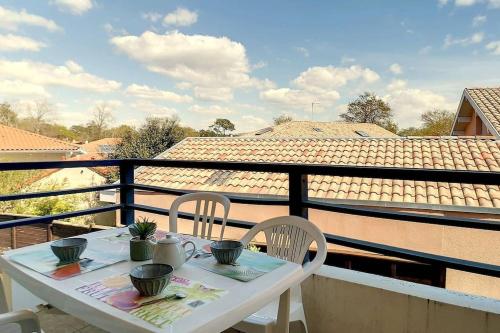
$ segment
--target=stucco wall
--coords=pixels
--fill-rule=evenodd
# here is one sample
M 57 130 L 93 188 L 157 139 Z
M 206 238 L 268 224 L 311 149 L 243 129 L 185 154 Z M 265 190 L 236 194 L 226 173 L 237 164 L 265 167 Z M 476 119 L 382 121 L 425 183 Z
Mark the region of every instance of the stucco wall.
M 500 332 L 500 301 L 466 295 L 452 292 L 442 289 L 343 269 L 323 266 L 319 272 L 302 283 L 303 301 L 310 333 L 349 333 L 353 332 L 388 333 L 412 332 L 417 333 L 435 333 L 449 332 L 458 333 L 487 333 Z
M 500 265 L 500 233 L 492 231 L 477 230 L 391 220 L 320 211 L 316 210 L 309 210 L 309 219 L 321 228 L 324 232 L 369 241 L 425 252 L 488 263 Z M 446 287 L 455 290 L 493 297 L 500 299 L 500 279 L 457 271 L 447 270 Z M 232 203 L 229 218 L 255 222 L 259 222 L 275 216 L 288 215 L 288 207 L 242 205 Z M 158 194 L 142 193 L 136 195 L 136 202 L 142 204 L 165 208 L 169 208 L 175 196 Z M 456 213 L 446 213 L 455 216 L 485 218 L 500 220 L 500 215 L 495 215 Z M 244 234 L 245 230 L 233 228 L 228 228 L 225 233 L 226 238 L 239 238 Z M 168 230 L 168 217 L 155 215 L 154 217 L 161 228 Z M 179 231 L 187 233 L 192 232 L 192 222 L 186 221 L 179 224 Z M 193 206 L 181 207 L 181 211 L 194 211 Z M 441 215 L 445 214 L 441 212 L 420 211 L 420 212 Z M 141 212 L 136 212 L 136 216 L 154 216 Z M 352 252 L 363 252 L 358 250 L 347 249 Z M 414 210 L 405 210 L 413 212 L 419 212 Z M 219 210 L 217 216 L 222 216 Z M 339 249 L 346 249 L 335 246 Z
M 41 161 L 51 161 L 64 160 L 71 155 L 68 153 L 64 153 L 60 152 L 56 153 L 43 152 L 37 153 L 10 153 L 0 152 L 0 162 L 12 162 Z

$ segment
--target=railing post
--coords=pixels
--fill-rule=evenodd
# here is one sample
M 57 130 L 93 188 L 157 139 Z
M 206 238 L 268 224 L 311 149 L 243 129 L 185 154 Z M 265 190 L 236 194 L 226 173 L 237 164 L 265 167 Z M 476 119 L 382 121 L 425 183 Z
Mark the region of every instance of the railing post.
M 304 204 L 308 197 L 308 175 L 295 172 L 289 172 L 289 214 L 302 217 L 308 219 L 308 208 Z
M 122 160 L 119 167 L 120 175 L 120 202 L 122 206 L 120 213 L 120 221 L 122 225 L 129 225 L 134 223 L 135 218 L 135 214 L 134 209 L 129 206 L 134 203 L 134 190 L 131 186 L 134 182 L 134 166 L 130 161 Z

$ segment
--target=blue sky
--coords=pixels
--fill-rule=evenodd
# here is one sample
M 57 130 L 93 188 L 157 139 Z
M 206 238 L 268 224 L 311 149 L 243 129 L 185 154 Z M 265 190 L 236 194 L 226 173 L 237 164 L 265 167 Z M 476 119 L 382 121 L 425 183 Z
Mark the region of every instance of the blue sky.
M 47 100 L 56 109 L 51 118 L 67 125 L 89 122 L 96 104 L 104 105 L 114 114 L 114 123 L 141 124 L 147 116 L 178 116 L 182 123 L 197 128 L 206 128 L 217 116 L 232 120 L 240 132 L 264 127 L 280 114 L 288 114 L 297 119 L 311 119 L 311 103 L 316 102 L 313 120 L 336 121 L 347 103 L 363 91 L 372 91 L 392 105 L 397 121 L 402 127 L 419 124 L 419 114 L 430 109 L 441 108 L 455 110 L 464 87 L 500 85 L 500 0 L 356 1 L 199 1 L 16 0 L 0 2 L 0 100 L 12 103 L 19 112 L 28 113 L 36 101 Z

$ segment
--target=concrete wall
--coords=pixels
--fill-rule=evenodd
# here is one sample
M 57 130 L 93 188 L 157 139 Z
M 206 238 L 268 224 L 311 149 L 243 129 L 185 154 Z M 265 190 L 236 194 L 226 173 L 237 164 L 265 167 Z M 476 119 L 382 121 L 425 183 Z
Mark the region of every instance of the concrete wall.
M 309 219 L 327 233 L 338 235 L 430 253 L 493 264 L 500 265 L 500 233 L 492 231 L 478 230 L 390 220 L 321 211 L 317 210 L 309 210 Z M 446 288 L 500 299 L 500 279 L 457 271 L 447 270 Z M 288 207 L 241 205 L 243 204 L 231 204 L 230 218 L 234 219 L 257 222 L 277 216 L 288 215 Z M 146 193 L 136 194 L 136 202 L 142 204 L 164 208 L 169 208 L 175 197 L 167 195 Z M 464 217 L 473 217 L 500 221 L 500 215 L 486 214 L 472 214 L 453 212 L 423 211 L 396 209 L 392 210 Z M 240 238 L 246 230 L 230 228 L 225 231 L 225 238 Z M 160 228 L 168 230 L 168 217 L 154 215 L 154 219 L 158 222 Z M 192 233 L 192 223 L 187 221 L 180 224 L 179 231 L 187 233 Z M 360 253 L 367 253 L 362 251 L 349 249 L 330 245 L 330 249 L 345 250 Z M 194 211 L 194 207 L 187 204 L 181 207 L 180 211 Z M 153 216 L 153 215 L 136 211 L 136 216 Z M 222 215 L 219 209 L 218 216 Z
M 59 152 L 53 153 L 48 152 L 32 153 L 27 153 L 23 152 L 17 153 L 8 153 L 2 152 L 0 155 L 0 162 L 16 162 L 39 161 L 51 161 L 64 160 L 70 156 L 70 153 Z
M 441 333 L 445 332 L 462 333 L 470 332 L 485 333 L 500 332 L 500 301 L 453 292 L 438 288 L 333 267 L 323 266 L 319 272 L 311 277 L 302 284 L 303 300 L 310 333 L 349 333 L 353 332 L 388 333 L 412 332 L 417 333 Z

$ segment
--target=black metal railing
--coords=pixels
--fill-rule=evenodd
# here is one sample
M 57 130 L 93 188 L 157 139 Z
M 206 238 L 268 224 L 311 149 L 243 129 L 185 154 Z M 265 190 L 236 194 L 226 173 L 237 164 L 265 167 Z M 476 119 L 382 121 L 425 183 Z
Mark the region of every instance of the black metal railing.
M 140 211 L 164 215 L 169 215 L 168 209 L 153 207 L 134 203 L 135 190 L 149 191 L 174 195 L 179 195 L 191 192 L 134 183 L 134 169 L 141 166 L 204 169 L 278 173 L 288 173 L 289 191 L 288 198 L 263 198 L 228 195 L 232 202 L 242 204 L 288 206 L 290 214 L 308 218 L 308 209 L 312 209 L 394 220 L 394 224 L 410 222 L 487 230 L 492 232 L 500 231 L 500 222 L 473 218 L 462 218 L 424 214 L 396 212 L 382 209 L 364 208 L 332 203 L 308 198 L 308 175 L 322 175 L 439 182 L 492 185 L 500 185 L 500 172 L 461 171 L 350 166 L 236 162 L 166 160 L 158 159 L 127 159 L 123 160 L 36 162 L 22 162 L 0 163 L 0 171 L 51 169 L 83 167 L 119 167 L 120 180 L 115 184 L 64 190 L 30 193 L 0 195 L 0 201 L 27 199 L 117 189 L 120 193 L 120 202 L 110 205 L 47 216 L 33 217 L 4 222 L 0 222 L 0 229 L 39 223 L 50 223 L 54 220 L 119 210 L 121 223 L 126 225 L 134 222 L 135 211 Z M 330 234 L 324 234 L 329 243 L 420 262 L 428 264 L 496 277 L 500 277 L 500 266 L 421 252 L 387 245 Z M 252 227 L 255 223 L 230 219 L 226 225 L 248 229 Z M 193 214 L 181 213 L 180 218 L 193 219 Z M 216 219 L 216 223 L 221 223 L 221 219 Z

